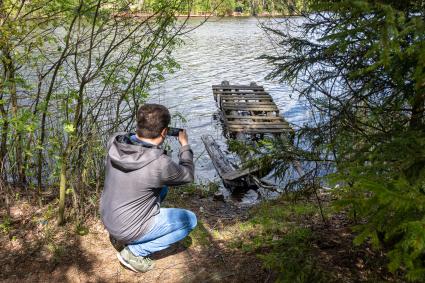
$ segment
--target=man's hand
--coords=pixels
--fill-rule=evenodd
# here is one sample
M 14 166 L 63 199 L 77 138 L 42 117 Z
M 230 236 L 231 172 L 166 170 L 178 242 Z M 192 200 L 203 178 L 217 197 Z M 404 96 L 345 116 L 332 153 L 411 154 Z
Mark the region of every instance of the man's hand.
M 188 136 L 186 130 L 181 130 L 183 131 L 179 131 L 179 134 L 178 139 L 182 147 L 183 146 L 188 145 Z

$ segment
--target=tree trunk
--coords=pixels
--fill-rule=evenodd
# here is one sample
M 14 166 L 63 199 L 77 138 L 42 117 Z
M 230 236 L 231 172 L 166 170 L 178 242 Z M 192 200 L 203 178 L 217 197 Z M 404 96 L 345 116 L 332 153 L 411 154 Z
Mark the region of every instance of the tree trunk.
M 8 85 L 11 103 L 11 110 L 12 118 L 17 119 L 18 113 L 18 107 L 17 90 L 15 76 L 15 67 L 8 46 L 3 46 L 3 64 L 5 71 L 5 79 Z M 18 121 L 14 121 L 14 125 L 16 137 L 15 152 L 16 163 L 17 169 L 18 181 L 22 184 L 26 182 L 25 170 L 23 162 L 22 147 L 22 133 L 18 129 Z
M 57 224 L 61 226 L 64 222 L 65 202 L 65 197 L 67 178 L 66 180 L 67 162 L 67 149 L 65 149 L 65 151 L 62 157 L 61 171 L 60 176 L 60 184 L 59 191 L 60 189 L 59 200 L 59 206 L 58 219 Z

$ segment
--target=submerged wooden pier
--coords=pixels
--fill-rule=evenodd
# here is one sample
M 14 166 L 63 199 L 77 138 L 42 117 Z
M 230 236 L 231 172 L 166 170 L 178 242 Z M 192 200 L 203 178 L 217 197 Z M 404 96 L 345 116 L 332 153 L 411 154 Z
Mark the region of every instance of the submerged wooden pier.
M 263 87 L 253 83 L 249 85 L 230 85 L 228 81 L 224 81 L 219 85 L 213 85 L 212 88 L 214 98 L 220 110 L 220 114 L 225 132 L 232 138 L 241 138 L 241 134 L 246 138 L 257 138 L 258 136 L 271 135 L 276 137 L 285 134 L 291 134 L 293 130 L 285 119 L 279 115 L 279 109 L 268 92 L 265 91 Z M 202 140 L 207 150 L 218 173 L 223 180 L 224 184 L 229 187 L 246 187 L 252 185 L 254 180 L 257 185 L 259 181 L 256 175 L 260 168 L 253 168 L 245 169 L 236 167 L 232 163 L 228 161 L 225 155 L 211 136 L 205 135 Z
M 221 111 L 221 115 L 224 123 L 225 129 L 231 134 L 241 133 L 254 135 L 259 134 L 271 134 L 276 135 L 292 131 L 292 129 L 285 119 L 279 115 L 279 110 L 269 93 L 265 91 L 263 87 L 252 83 L 249 85 L 231 85 L 225 81 L 218 85 L 213 85 L 212 87 L 214 98 Z

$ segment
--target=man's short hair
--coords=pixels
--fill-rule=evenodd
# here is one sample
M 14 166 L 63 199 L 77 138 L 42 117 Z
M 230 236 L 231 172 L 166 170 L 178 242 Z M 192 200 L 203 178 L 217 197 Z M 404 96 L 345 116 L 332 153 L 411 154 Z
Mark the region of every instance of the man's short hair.
M 138 136 L 145 138 L 156 138 L 160 136 L 161 132 L 164 128 L 167 128 L 170 122 L 171 118 L 169 110 L 165 106 L 157 104 L 144 104 L 138 109 L 137 116 L 137 122 L 136 131 Z

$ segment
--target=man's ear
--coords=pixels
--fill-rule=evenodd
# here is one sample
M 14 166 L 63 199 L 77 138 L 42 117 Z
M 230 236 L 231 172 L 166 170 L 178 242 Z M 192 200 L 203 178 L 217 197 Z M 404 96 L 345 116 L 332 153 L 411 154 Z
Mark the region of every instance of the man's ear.
M 161 136 L 164 138 L 167 136 L 168 128 L 164 128 L 161 132 Z

